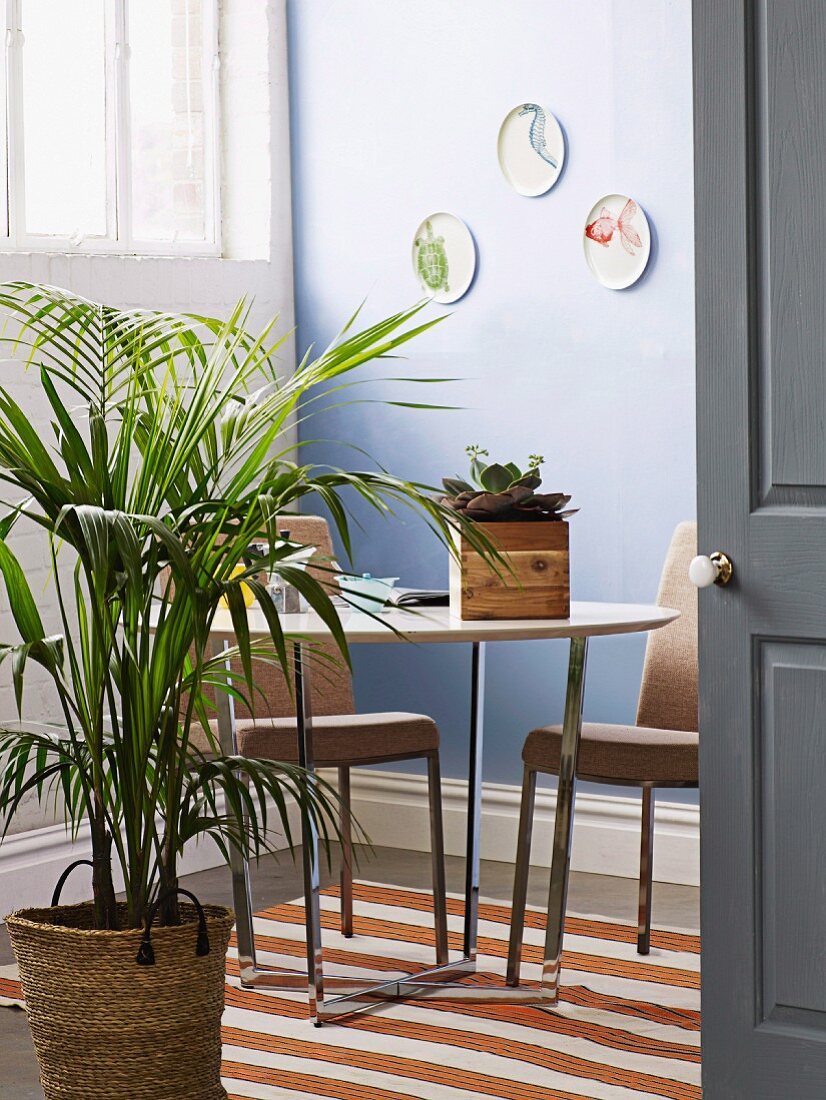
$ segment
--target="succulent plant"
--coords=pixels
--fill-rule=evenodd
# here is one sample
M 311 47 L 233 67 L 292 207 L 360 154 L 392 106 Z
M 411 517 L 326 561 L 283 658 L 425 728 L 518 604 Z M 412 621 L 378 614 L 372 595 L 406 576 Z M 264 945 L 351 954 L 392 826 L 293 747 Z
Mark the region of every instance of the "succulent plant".
M 485 463 L 489 451 L 476 445 L 470 445 L 465 449 L 470 458 L 470 473 L 467 480 L 460 477 L 442 479 L 446 494 L 441 499 L 441 503 L 463 514 L 466 518 L 479 522 L 525 521 L 538 520 L 562 520 L 575 513 L 577 509 L 564 510 L 572 497 L 562 493 L 543 494 L 535 492 L 541 484 L 540 468 L 544 461 L 543 456 L 536 454 L 530 455 L 526 469 L 522 470 L 514 463 Z

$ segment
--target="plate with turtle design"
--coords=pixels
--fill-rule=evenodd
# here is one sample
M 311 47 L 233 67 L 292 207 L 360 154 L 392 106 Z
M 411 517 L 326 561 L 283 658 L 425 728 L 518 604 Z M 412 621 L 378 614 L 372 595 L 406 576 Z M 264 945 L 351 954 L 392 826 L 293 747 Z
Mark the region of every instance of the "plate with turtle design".
M 514 107 L 504 119 L 499 132 L 497 150 L 500 167 L 505 178 L 519 195 L 534 197 L 544 194 L 555 184 L 562 171 L 565 155 L 564 135 L 556 118 L 548 109 L 536 103 L 526 102 Z
M 422 221 L 413 237 L 412 262 L 414 273 L 426 295 L 441 303 L 452 303 L 463 297 L 472 283 L 476 267 L 476 251 L 474 239 L 465 223 L 454 215 L 444 212 L 437 212 L 430 215 Z
M 595 278 L 605 287 L 615 290 L 626 289 L 642 277 L 649 259 L 651 248 L 651 234 L 648 219 L 636 200 L 626 195 L 610 194 L 604 196 L 595 203 L 586 219 L 583 235 L 583 244 L 586 262 Z

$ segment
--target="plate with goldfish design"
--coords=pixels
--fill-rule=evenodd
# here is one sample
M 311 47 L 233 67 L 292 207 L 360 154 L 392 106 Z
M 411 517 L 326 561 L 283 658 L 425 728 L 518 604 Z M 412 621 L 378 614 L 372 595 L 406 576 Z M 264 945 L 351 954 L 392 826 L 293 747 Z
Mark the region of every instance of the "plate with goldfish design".
M 636 201 L 628 196 L 619 194 L 608 194 L 597 201 L 587 216 L 583 236 L 585 259 L 594 277 L 605 287 L 615 290 L 625 289 L 637 282 L 644 272 L 649 259 L 651 247 L 650 227 L 645 213 Z
M 505 178 L 518 194 L 528 197 L 534 197 L 544 194 L 555 184 L 562 171 L 565 155 L 565 140 L 560 126 L 554 115 L 546 108 L 536 103 L 526 102 L 513 108 L 504 119 L 499 132 L 497 150 L 500 167 Z

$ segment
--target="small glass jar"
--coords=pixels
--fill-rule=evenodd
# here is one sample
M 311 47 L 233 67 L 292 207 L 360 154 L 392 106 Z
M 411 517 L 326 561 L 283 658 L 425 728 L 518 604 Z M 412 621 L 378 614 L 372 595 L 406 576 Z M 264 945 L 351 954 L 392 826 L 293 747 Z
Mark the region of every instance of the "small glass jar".
M 270 574 L 269 580 L 267 584 L 267 591 L 272 601 L 277 612 L 281 613 L 285 613 L 286 602 L 285 595 L 285 586 L 281 577 L 276 574 Z

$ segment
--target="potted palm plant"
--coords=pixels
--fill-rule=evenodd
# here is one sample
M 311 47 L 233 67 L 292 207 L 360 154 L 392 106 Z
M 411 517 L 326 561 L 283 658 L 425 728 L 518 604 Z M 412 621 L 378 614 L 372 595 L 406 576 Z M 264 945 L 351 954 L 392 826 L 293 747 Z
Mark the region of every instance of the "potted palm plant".
M 285 429 L 303 402 L 341 384 L 342 374 L 392 351 L 434 323 L 417 319 L 418 306 L 357 332 L 354 318 L 322 355 L 307 356 L 291 376 L 281 377 L 276 356 L 286 337 L 247 332 L 248 307 L 241 302 L 228 321 L 109 308 L 49 287 L 17 283 L 0 286 L 4 341 L 37 377 L 50 411 L 51 439 L 35 427 L 9 391 L 0 388 L 0 476 L 13 500 L 0 521 L 0 572 L 20 639 L 0 646 L 0 661 L 9 658 L 19 708 L 29 665 L 42 666 L 54 683 L 63 716 L 60 726 L 19 722 L 0 731 L 0 814 L 6 827 L 26 796 L 59 796 L 72 829 L 86 819 L 91 827 L 92 902 L 21 911 L 6 920 L 18 961 L 46 1097 L 50 1100 L 183 1097 L 200 1100 L 227 1096 L 220 1083 L 220 1021 L 231 911 L 181 900 L 177 874 L 184 845 L 208 835 L 227 857 L 233 849 L 254 858 L 267 848 L 272 804 L 289 839 L 288 799 L 328 835 L 335 826 L 335 794 L 299 768 L 195 748 L 193 727 L 209 732 L 211 693 L 222 690 L 254 704 L 254 663 L 268 660 L 287 670 L 287 648 L 276 609 L 259 577 L 262 567 L 296 586 L 327 623 L 346 660 L 346 643 L 327 587 L 286 559 L 293 551 L 277 538 L 277 517 L 310 495 L 327 505 L 346 549 L 350 543 L 342 490 L 353 490 L 382 512 L 401 501 L 422 511 L 433 528 L 447 539 L 451 515 L 420 486 L 384 474 L 299 465 L 284 447 Z M 20 521 L 37 524 L 49 548 L 62 630 L 50 635 L 9 536 Z M 230 609 L 237 637 L 236 649 L 216 655 L 209 649 L 210 624 L 221 601 Z M 243 584 L 260 603 L 271 631 L 266 644 L 249 639 Z M 247 564 L 248 546 L 265 537 L 267 560 Z M 243 673 L 227 671 L 234 654 Z

